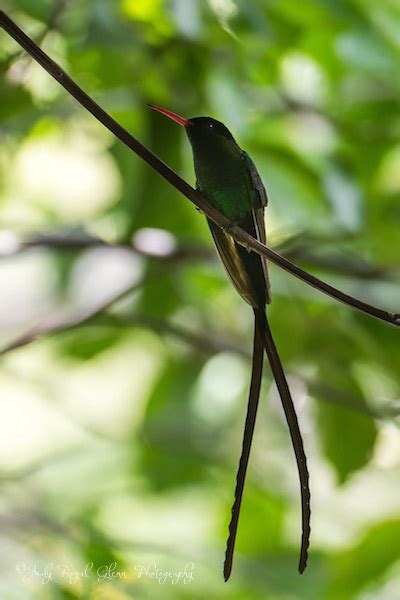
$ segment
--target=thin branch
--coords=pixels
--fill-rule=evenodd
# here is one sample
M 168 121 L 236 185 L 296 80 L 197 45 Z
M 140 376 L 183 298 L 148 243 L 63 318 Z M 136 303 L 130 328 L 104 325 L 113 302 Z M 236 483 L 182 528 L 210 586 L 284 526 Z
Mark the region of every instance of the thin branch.
M 144 327 L 153 331 L 181 340 L 197 350 L 208 355 L 220 352 L 231 352 L 249 360 L 251 359 L 252 353 L 243 349 L 243 345 L 225 341 L 228 336 L 219 334 L 213 337 L 198 333 L 164 319 L 140 314 L 132 315 L 105 313 L 107 314 L 96 316 L 95 320 L 86 324 L 90 326 L 139 327 Z M 292 373 L 304 381 L 312 396 L 316 395 L 324 402 L 341 406 L 352 411 L 380 419 L 391 419 L 400 415 L 400 403 L 395 401 L 387 401 L 383 406 L 379 407 L 360 402 L 357 397 L 344 392 L 324 383 L 319 383 L 295 371 Z
M 145 280 L 148 280 L 149 278 L 144 277 L 133 284 L 131 284 L 121 291 L 95 306 L 85 310 L 76 315 L 69 316 L 62 318 L 58 317 L 47 319 L 20 336 L 5 346 L 0 351 L 0 356 L 18 348 L 25 346 L 46 335 L 53 334 L 70 329 L 87 322 L 105 310 L 111 307 L 116 302 L 122 299 L 131 293 L 143 286 Z
M 115 327 L 119 328 L 134 327 L 142 327 L 158 333 L 167 335 L 178 340 L 182 341 L 198 351 L 206 355 L 210 355 L 222 352 L 229 352 L 237 354 L 250 360 L 251 354 L 238 345 L 224 340 L 228 337 L 223 335 L 211 336 L 190 330 L 187 328 L 173 323 L 167 320 L 153 316 L 143 315 L 137 315 L 115 314 L 105 313 L 97 316 L 95 320 L 88 323 L 88 326 L 94 325 Z
M 251 236 L 242 229 L 236 225 L 232 227 L 229 219 L 217 211 L 207 200 L 153 153 L 143 145 L 107 113 L 70 78 L 64 70 L 45 53 L 2 11 L 0 11 L 0 25 L 18 43 L 56 80 L 86 109 L 109 130 L 195 205 L 221 228 L 227 230 L 238 243 L 255 252 L 266 257 L 282 268 L 328 295 L 360 311 L 400 328 L 400 313 L 389 312 L 370 305 L 340 291 L 323 281 L 301 269 Z
M 0 356 L 16 349 L 25 346 L 46 335 L 51 335 L 81 327 L 113 327 L 117 328 L 138 327 L 144 327 L 151 330 L 180 340 L 199 351 L 207 355 L 223 352 L 231 352 L 250 360 L 251 353 L 243 349 L 243 346 L 226 341 L 228 336 L 220 335 L 211 337 L 188 329 L 157 317 L 145 315 L 136 315 L 114 314 L 106 312 L 114 303 L 140 288 L 145 280 L 141 280 L 93 308 L 72 317 L 41 323 L 0 350 Z M 312 395 L 316 394 L 324 401 L 342 406 L 347 409 L 360 413 L 366 414 L 374 418 L 393 418 L 399 416 L 400 408 L 397 402 L 388 402 L 380 408 L 360 403 L 356 398 L 324 384 L 305 379 L 303 375 L 298 375 L 308 387 Z
M 10 232 L 11 236 L 10 242 L 7 238 L 2 245 L 1 232 L 0 230 L 0 260 L 3 258 L 9 258 L 34 248 L 48 248 L 54 250 L 79 251 L 94 248 L 104 248 L 112 250 L 127 250 L 144 257 L 154 258 L 160 261 L 175 262 L 187 260 L 216 260 L 216 254 L 211 248 L 204 245 L 184 244 L 177 246 L 172 245 L 167 249 L 163 249 L 160 253 L 158 249 L 146 248 L 135 240 L 131 243 L 122 242 L 110 243 L 101 238 L 83 232 L 75 233 L 76 232 L 62 234 L 54 233 L 50 233 L 40 234 L 20 240 L 17 236 Z
M 70 0 L 55 0 L 46 23 L 42 31 L 38 36 L 35 41 L 38 46 L 42 46 L 42 45 L 49 33 L 57 28 L 60 18 L 70 2 Z M 28 57 L 23 65 L 19 66 L 17 77 L 18 82 L 22 81 L 26 73 L 31 61 Z M 12 68 L 14 67 L 13 63 L 21 57 L 23 51 L 19 50 L 14 55 L 7 57 L 7 65 Z
M 394 419 L 400 415 L 400 403 L 397 401 L 386 401 L 381 407 L 361 402 L 356 396 L 345 393 L 343 391 L 321 382 L 304 379 L 312 396 L 317 396 L 321 401 L 340 406 L 348 410 L 370 416 L 377 419 Z
M 54 30 L 58 25 L 61 17 L 64 12 L 68 7 L 72 0 L 55 0 L 54 4 L 47 23 L 47 31 Z
M 252 353 L 243 349 L 243 345 L 226 341 L 229 336 L 221 334 L 212 337 L 189 329 L 183 326 L 172 323 L 166 319 L 140 314 L 133 315 L 119 314 L 113 314 L 107 312 L 97 314 L 85 322 L 76 322 L 67 329 L 73 329 L 77 327 L 112 327 L 125 329 L 129 327 L 133 328 L 142 327 L 149 329 L 157 333 L 175 338 L 187 344 L 197 351 L 209 356 L 221 352 L 231 352 L 248 360 L 252 358 Z M 360 402 L 358 398 L 324 383 L 315 381 L 295 371 L 292 373 L 304 382 L 312 396 L 317 396 L 324 402 L 341 406 L 354 412 L 364 414 L 379 419 L 392 419 L 400 415 L 400 404 L 395 401 L 388 401 L 380 407 Z
M 34 248 L 42 247 L 54 250 L 78 251 L 97 247 L 111 249 L 120 249 L 129 250 L 138 255 L 145 257 L 152 257 L 161 261 L 172 261 L 199 260 L 216 261 L 217 255 L 213 249 L 204 245 L 182 244 L 168 249 L 161 254 L 145 248 L 133 240 L 133 243 L 121 242 L 110 243 L 101 238 L 83 232 L 47 233 L 35 235 L 21 240 L 13 233 L 10 243 L 1 244 L 1 230 L 0 233 L 0 259 L 11 257 Z M 272 248 L 290 261 L 294 259 L 314 267 L 337 274 L 354 277 L 364 280 L 391 280 L 398 275 L 399 270 L 394 267 L 378 265 L 356 258 L 351 257 L 348 259 L 339 255 L 329 254 L 321 256 L 317 255 L 309 249 L 308 244 L 292 243 L 290 239 L 278 244 Z M 296 241 L 296 235 L 292 241 Z M 319 242 L 320 246 L 324 238 Z
M 310 265 L 316 268 L 329 271 L 339 275 L 349 276 L 364 280 L 393 280 L 400 272 L 398 267 L 375 264 L 369 262 L 352 256 L 336 254 L 328 254 L 318 255 L 312 250 L 306 247 L 297 247 L 286 249 L 279 248 L 279 252 L 289 260 L 297 260 L 304 264 Z
M 197 333 L 179 325 L 174 324 L 165 319 L 143 315 L 119 315 L 107 314 L 101 315 L 88 325 L 112 326 L 121 327 L 144 327 L 156 332 L 179 339 L 198 350 L 207 354 L 213 354 L 217 352 L 232 352 L 244 358 L 251 360 L 252 352 L 244 350 L 242 345 L 226 342 L 227 336 L 219 334 L 212 337 Z M 322 401 L 342 406 L 349 410 L 368 415 L 374 418 L 393 418 L 400 415 L 400 403 L 395 401 L 387 401 L 381 408 L 360 402 L 356 397 L 323 383 L 316 382 L 309 378 L 305 378 L 303 374 L 293 371 L 294 375 L 303 380 L 312 395 L 318 395 Z

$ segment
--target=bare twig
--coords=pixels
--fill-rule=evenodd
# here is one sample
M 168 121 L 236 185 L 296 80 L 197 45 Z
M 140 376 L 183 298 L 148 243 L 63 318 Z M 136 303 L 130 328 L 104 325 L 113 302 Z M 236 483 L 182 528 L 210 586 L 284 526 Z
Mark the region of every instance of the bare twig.
M 140 315 L 112 314 L 107 311 L 114 303 L 140 288 L 144 283 L 143 279 L 128 287 L 95 307 L 76 315 L 61 319 L 48 320 L 38 325 L 0 350 L 0 355 L 25 346 L 46 335 L 51 335 L 81 327 L 113 327 L 117 328 L 138 327 L 144 327 L 151 330 L 180 340 L 208 356 L 219 352 L 231 352 L 239 355 L 247 359 L 251 359 L 251 353 L 243 349 L 242 345 L 232 343 L 228 341 L 228 336 L 221 335 L 212 337 L 191 330 L 163 319 L 152 316 Z M 363 413 L 375 418 L 390 418 L 397 417 L 400 413 L 400 408 L 396 402 L 389 402 L 380 408 L 360 403 L 357 398 L 344 393 L 330 386 L 309 380 L 304 380 L 304 375 L 299 375 L 305 382 L 312 394 L 317 394 L 322 400 L 345 407 L 350 410 Z
M 49 16 L 43 30 L 36 39 L 35 42 L 38 46 L 41 46 L 49 33 L 57 28 L 60 18 L 70 2 L 70 0 L 55 0 Z M 30 64 L 30 60 L 28 57 L 23 65 L 18 70 L 18 81 L 22 81 Z M 7 59 L 7 65 L 12 67 L 14 62 L 22 56 L 22 51 L 21 49 Z
M 46 335 L 52 334 L 67 330 L 87 322 L 94 317 L 111 306 L 116 302 L 143 286 L 145 279 L 143 278 L 133 284 L 131 284 L 121 291 L 95 306 L 80 312 L 79 314 L 60 318 L 58 317 L 47 319 L 34 327 L 8 344 L 0 350 L 0 356 L 18 348 L 28 345 L 34 341 Z
M 266 257 L 282 268 L 328 295 L 360 311 L 398 327 L 400 326 L 400 313 L 389 312 L 370 305 L 344 293 L 323 281 L 301 269 L 251 236 L 238 226 L 232 226 L 228 218 L 223 215 L 211 205 L 205 197 L 194 189 L 167 165 L 134 137 L 108 114 L 69 77 L 66 72 L 45 53 L 2 11 L 0 11 L 0 26 L 12 37 L 55 79 L 86 109 L 118 138 L 194 204 L 222 229 L 228 230 L 232 236 L 238 243 L 255 252 Z
M 182 326 L 174 324 L 166 320 L 152 316 L 142 315 L 116 315 L 108 313 L 100 316 L 96 319 L 95 324 L 106 325 L 117 327 L 144 327 L 158 333 L 162 333 L 180 340 L 186 343 L 199 351 L 208 355 L 220 352 L 231 352 L 250 359 L 252 354 L 242 349 L 239 345 L 224 341 L 228 336 L 209 336 L 205 334 L 192 331 Z
M 179 339 L 200 351 L 209 354 L 220 352 L 231 352 L 250 360 L 252 353 L 243 349 L 243 345 L 235 344 L 225 341 L 228 337 L 227 335 L 209 336 L 192 331 L 182 326 L 176 325 L 164 319 L 142 315 L 114 315 L 107 314 L 98 316 L 95 321 L 87 324 L 122 327 L 144 327 L 163 334 Z M 324 383 L 314 381 L 295 371 L 294 374 L 305 382 L 312 395 L 318 395 L 322 401 L 342 406 L 347 409 L 376 418 L 392 418 L 400 415 L 400 403 L 393 401 L 388 401 L 380 408 L 363 403 L 356 397 Z
M 205 246 L 190 244 L 183 244 L 179 246 L 172 246 L 161 253 L 145 248 L 134 240 L 130 243 L 119 242 L 111 243 L 104 240 L 98 237 L 90 235 L 84 232 L 77 233 L 73 232 L 61 234 L 55 233 L 50 233 L 40 234 L 24 239 L 19 240 L 17 236 L 13 234 L 9 244 L 7 239 L 4 245 L 1 242 L 1 230 L 0 233 L 0 259 L 5 258 L 9 258 L 31 249 L 40 248 L 47 248 L 53 250 L 78 251 L 93 248 L 104 248 L 112 250 L 127 250 L 144 257 L 154 258 L 160 261 L 175 262 L 187 260 L 216 260 L 216 253 L 210 248 Z
M 376 280 L 381 279 L 390 280 L 398 276 L 400 272 L 399 268 L 394 266 L 374 264 L 361 259 L 346 255 L 341 255 L 337 253 L 318 255 L 312 250 L 306 247 L 300 246 L 288 249 L 280 249 L 280 253 L 289 260 L 294 259 L 311 266 L 341 275 L 350 276 L 364 280 Z
M 168 261 L 203 260 L 216 261 L 217 256 L 214 250 L 204 245 L 180 244 L 160 254 L 147 250 L 133 240 L 132 243 L 122 242 L 110 243 L 98 237 L 82 232 L 67 232 L 43 233 L 20 240 L 14 234 L 10 244 L 2 244 L 0 231 L 0 259 L 8 258 L 33 248 L 42 247 L 55 250 L 77 251 L 95 247 L 130 250 L 134 253 L 146 257 L 153 257 L 161 261 Z M 289 260 L 294 259 L 320 269 L 342 275 L 350 276 L 365 280 L 392 280 L 400 271 L 394 267 L 373 264 L 358 258 L 341 257 L 334 254 L 317 255 L 309 249 L 308 244 L 300 244 L 296 236 L 293 241 L 297 243 L 292 244 L 290 239 L 271 248 Z M 319 241 L 319 245 L 323 244 L 324 238 Z
M 63 331 L 80 327 L 110 327 L 127 329 L 127 327 L 142 327 L 167 336 L 178 339 L 198 351 L 207 355 L 212 355 L 219 352 L 231 352 L 250 360 L 252 353 L 243 349 L 243 345 L 233 343 L 228 341 L 228 335 L 219 334 L 211 336 L 188 329 L 184 326 L 175 324 L 165 319 L 141 314 L 131 315 L 98 312 L 85 322 L 79 321 L 71 322 L 69 326 L 64 328 Z M 310 379 L 301 374 L 294 371 L 295 375 L 304 381 L 311 394 L 317 396 L 324 402 L 341 406 L 351 411 L 382 419 L 391 419 L 400 415 L 400 406 L 398 402 L 392 401 L 385 402 L 384 406 L 376 407 L 362 402 L 356 397 L 324 383 Z
M 305 379 L 305 382 L 310 391 L 311 395 L 317 396 L 324 402 L 338 405 L 349 410 L 379 419 L 392 419 L 400 415 L 400 403 L 396 401 L 387 401 L 380 407 L 362 402 L 355 396 L 344 392 L 325 383 Z

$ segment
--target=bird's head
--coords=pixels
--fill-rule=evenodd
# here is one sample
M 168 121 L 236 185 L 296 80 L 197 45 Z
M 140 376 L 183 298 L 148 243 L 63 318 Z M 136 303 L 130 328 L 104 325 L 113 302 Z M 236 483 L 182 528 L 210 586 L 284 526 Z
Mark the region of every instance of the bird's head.
M 226 140 L 235 141 L 232 135 L 225 125 L 219 121 L 210 117 L 205 117 L 203 116 L 186 119 L 164 108 L 150 104 L 150 107 L 166 116 L 185 128 L 187 134 L 192 144 L 200 143 L 211 144 L 216 143 L 219 139 L 223 138 Z

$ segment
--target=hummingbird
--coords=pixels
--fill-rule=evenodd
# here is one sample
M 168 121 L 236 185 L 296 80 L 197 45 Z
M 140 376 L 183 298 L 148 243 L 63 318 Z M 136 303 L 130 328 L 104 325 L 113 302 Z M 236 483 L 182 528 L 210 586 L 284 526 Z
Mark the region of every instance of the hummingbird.
M 265 350 L 280 397 L 293 445 L 299 475 L 302 512 L 302 530 L 300 554 L 298 569 L 302 574 L 307 564 L 310 529 L 310 497 L 308 468 L 301 434 L 294 405 L 279 355 L 271 332 L 266 309 L 271 301 L 271 291 L 266 259 L 237 243 L 230 234 L 230 229 L 236 224 L 265 245 L 266 239 L 264 212 L 268 202 L 268 197 L 260 175 L 252 159 L 237 143 L 228 128 L 221 122 L 213 118 L 203 116 L 187 119 L 159 106 L 149 106 L 184 127 L 192 148 L 197 190 L 230 221 L 228 227 L 223 230 L 207 217 L 209 228 L 220 259 L 233 285 L 246 303 L 251 306 L 254 314 L 254 328 L 252 368 L 245 425 L 227 542 L 223 571 L 225 582 L 229 579 L 232 568 L 235 544 L 246 474 L 258 407 Z

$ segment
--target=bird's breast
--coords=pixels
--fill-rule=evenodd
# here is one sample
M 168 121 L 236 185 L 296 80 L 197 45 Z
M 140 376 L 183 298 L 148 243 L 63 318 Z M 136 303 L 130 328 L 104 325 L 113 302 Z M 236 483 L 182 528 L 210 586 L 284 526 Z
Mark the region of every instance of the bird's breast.
M 251 211 L 252 206 L 248 191 L 246 177 L 246 173 L 241 163 L 220 162 L 217 157 L 210 155 L 207 160 L 195 161 L 195 166 L 197 185 L 205 195 L 211 204 L 231 220 L 237 222 L 247 217 Z

